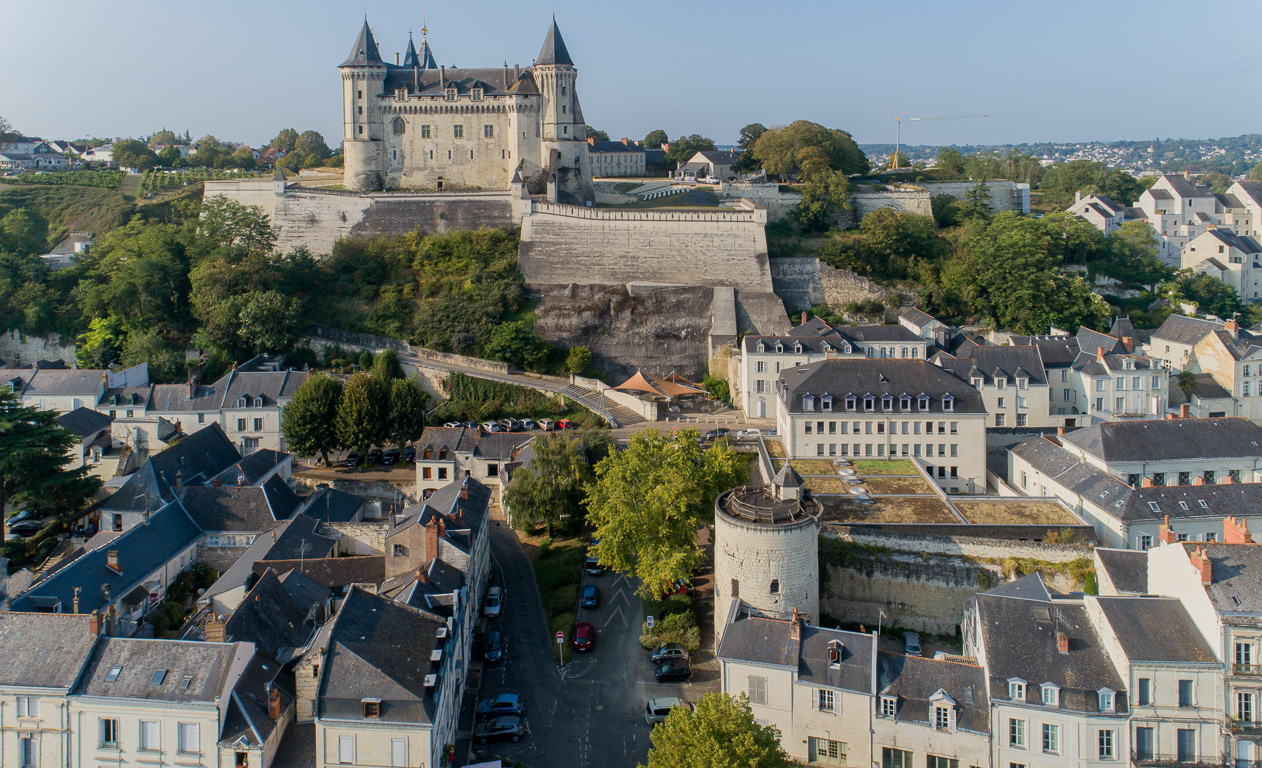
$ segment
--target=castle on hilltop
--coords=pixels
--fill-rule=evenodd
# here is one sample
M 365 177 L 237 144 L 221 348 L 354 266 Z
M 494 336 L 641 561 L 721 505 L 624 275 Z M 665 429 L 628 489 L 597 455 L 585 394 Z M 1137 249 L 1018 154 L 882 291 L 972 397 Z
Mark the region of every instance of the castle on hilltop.
M 594 199 L 585 124 L 576 91 L 577 72 L 554 18 L 538 56 L 531 67 L 451 68 L 437 65 L 424 28 L 419 52 L 410 38 L 403 62 L 384 62 L 366 19 L 348 59 L 339 66 L 343 82 L 345 186 L 353 190 L 405 189 L 435 191 L 480 190 L 506 191 L 519 184 L 556 202 L 583 205 Z

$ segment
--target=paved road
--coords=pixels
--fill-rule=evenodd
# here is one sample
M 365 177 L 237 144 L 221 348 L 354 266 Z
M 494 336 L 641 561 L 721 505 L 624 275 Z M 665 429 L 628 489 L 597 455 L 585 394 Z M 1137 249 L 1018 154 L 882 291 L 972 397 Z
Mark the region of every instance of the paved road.
M 522 694 L 532 732 L 522 743 L 474 745 L 474 759 L 498 757 L 517 760 L 535 768 L 631 768 L 647 759 L 650 729 L 643 719 L 644 706 L 650 696 L 678 695 L 694 703 L 703 693 L 719 689 L 718 674 L 713 662 L 696 670 L 693 683 L 659 685 L 653 680 L 651 663 L 637 641 L 643 608 L 630 581 L 611 573 L 586 579 L 601 589 L 601 608 L 581 611 L 579 620 L 593 622 L 598 629 L 594 651 L 577 655 L 564 670 L 557 670 L 556 644 L 546 626 L 531 567 L 513 532 L 499 519 L 492 524 L 491 545 L 498 569 L 492 573 L 507 587 L 509 596 L 504 617 L 499 620 L 509 644 L 505 663 L 483 669 L 481 697 L 507 691 Z

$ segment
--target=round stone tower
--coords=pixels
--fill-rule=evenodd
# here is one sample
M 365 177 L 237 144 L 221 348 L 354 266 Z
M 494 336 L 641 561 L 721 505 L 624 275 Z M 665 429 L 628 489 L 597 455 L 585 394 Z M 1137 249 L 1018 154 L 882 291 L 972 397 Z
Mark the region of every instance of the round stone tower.
M 787 463 L 770 485 L 738 487 L 722 494 L 716 499 L 715 532 L 715 611 L 716 647 L 734 602 L 741 601 L 753 615 L 789 619 L 796 611 L 810 623 L 819 622 L 818 540 L 821 528 L 822 504 L 810 496 L 797 472 Z

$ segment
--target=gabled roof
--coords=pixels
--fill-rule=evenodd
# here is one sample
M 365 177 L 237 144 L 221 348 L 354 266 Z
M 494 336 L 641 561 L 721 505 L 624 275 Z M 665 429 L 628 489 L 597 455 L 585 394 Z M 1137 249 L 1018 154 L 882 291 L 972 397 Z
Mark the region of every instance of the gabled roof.
M 331 589 L 361 583 L 380 584 L 385 578 L 385 555 L 308 558 L 294 557 L 290 559 L 261 561 L 253 563 L 253 571 L 258 574 L 268 567 L 281 571 L 298 571 L 318 584 Z
M 97 637 L 90 630 L 91 617 L 85 614 L 5 612 L 0 614 L 0 686 L 71 689 L 87 661 Z
M 1228 229 L 1222 227 L 1208 230 L 1201 236 L 1207 236 L 1218 241 L 1228 247 L 1241 251 L 1247 255 L 1256 255 L 1262 252 L 1262 247 L 1253 237 L 1239 235 Z
M 301 605 L 283 585 L 275 572 L 269 568 L 262 575 L 229 618 L 225 626 L 225 639 L 235 642 L 252 642 L 262 652 L 273 658 L 282 658 L 284 650 L 304 647 L 316 628 L 315 623 L 307 620 L 314 605 Z
M 211 478 L 212 481 L 218 479 L 223 485 L 253 485 L 279 465 L 290 459 L 290 454 L 268 449 L 257 449 L 234 464 Z
M 264 532 L 276 527 L 278 522 L 290 518 L 302 503 L 280 477 L 271 477 L 263 486 L 181 487 L 176 492 L 190 516 L 204 531 L 245 532 Z
M 1217 611 L 1227 613 L 1262 613 L 1262 546 L 1254 544 L 1232 544 L 1214 543 L 1194 544 L 1185 542 L 1181 545 L 1189 554 L 1198 547 L 1205 552 L 1211 562 L 1211 584 L 1204 589 Z
M 219 741 L 221 745 L 263 747 L 270 738 L 275 729 L 285 722 L 283 718 L 280 722 L 271 720 L 268 711 L 267 697 L 270 689 L 275 690 L 281 698 L 281 712 L 285 710 L 294 698 L 291 692 L 295 686 L 292 675 L 282 671 L 280 664 L 262 654 L 255 654 L 233 689 Z
M 325 523 L 344 523 L 353 521 L 364 508 L 367 502 L 364 498 L 330 487 L 323 487 L 304 501 L 303 514 Z
M 809 394 L 818 399 L 823 395 L 833 395 L 835 411 L 840 409 L 845 396 L 854 395 L 857 399 L 869 394 L 879 399 L 885 395 L 894 396 L 897 411 L 899 398 L 904 395 L 912 397 L 912 413 L 919 413 L 918 398 L 922 395 L 929 397 L 929 413 L 945 413 L 942 402 L 947 395 L 953 398 L 952 413 L 985 413 L 985 406 L 978 391 L 951 373 L 926 361 L 917 359 L 842 359 L 824 360 L 791 368 L 781 374 L 780 383 L 787 388 L 786 405 L 791 413 L 803 413 L 802 398 Z
M 1144 595 L 1148 593 L 1147 555 L 1145 551 L 1097 547 L 1094 552 L 1101 566 L 1118 592 L 1124 594 Z
M 1115 353 L 1120 354 L 1127 352 L 1120 338 L 1098 332 L 1082 325 L 1076 335 L 1080 350 L 1094 358 L 1099 348 L 1103 348 L 1106 355 Z
M 1214 653 L 1179 600 L 1167 597 L 1116 597 L 1098 597 L 1100 608 L 1130 662 L 1155 662 L 1217 664 Z
M 574 64 L 567 49 L 554 17 L 548 31 L 539 55 L 534 62 L 535 66 L 548 65 L 564 65 L 573 66 Z
M 241 460 L 241 456 L 219 424 L 215 423 L 197 431 L 166 449 L 152 456 L 113 494 L 102 503 L 102 509 L 139 511 L 156 509 L 166 502 L 175 498 L 171 488 L 177 484 L 200 484 Z
M 1036 572 L 1003 584 L 990 590 L 985 594 L 1044 602 L 1051 600 L 1051 596 L 1039 573 Z
M 732 165 L 739 161 L 742 155 L 741 151 L 731 151 L 709 150 L 697 152 L 703 157 L 712 164 L 721 165 Z
M 370 29 L 366 17 L 349 56 L 339 67 L 368 66 L 383 66 L 384 62 L 381 58 L 378 47 Z
M 1244 418 L 1222 417 L 1224 418 L 1144 420 L 1105 422 L 1066 433 L 1060 440 L 1108 463 L 1121 462 L 1183 460 L 1215 458 L 1262 457 L 1262 426 Z
M 214 705 L 225 693 L 233 660 L 246 649 L 234 643 L 225 643 L 107 637 L 99 642 L 75 691 L 76 695 L 139 700 L 164 701 L 179 704 L 201 703 Z M 119 671 L 114 680 L 106 680 L 116 667 Z M 155 672 L 164 672 L 159 682 Z
M 931 702 L 941 693 L 953 700 L 958 728 L 979 733 L 990 733 L 988 685 L 985 670 L 974 664 L 882 652 L 878 654 L 878 670 L 877 693 L 881 696 L 895 697 L 895 716 L 898 720 L 927 724 L 934 723 Z
M 1171 314 L 1152 335 L 1153 341 L 1164 340 L 1187 345 L 1194 345 L 1208 334 L 1223 328 L 1224 324 L 1220 321 L 1214 321 Z
M 81 407 L 69 412 L 61 414 L 56 420 L 59 425 L 75 434 L 79 439 L 90 437 L 110 428 L 113 417 L 86 407 Z
M 966 381 L 978 374 L 990 384 L 1000 378 L 1015 386 L 1019 378 L 1024 378 L 1034 385 L 1046 384 L 1047 378 L 1038 346 L 1028 345 L 1014 346 L 978 345 L 962 349 L 958 358 L 940 352 L 934 359 L 934 363 L 949 369 Z M 976 373 L 971 372 L 975 367 Z

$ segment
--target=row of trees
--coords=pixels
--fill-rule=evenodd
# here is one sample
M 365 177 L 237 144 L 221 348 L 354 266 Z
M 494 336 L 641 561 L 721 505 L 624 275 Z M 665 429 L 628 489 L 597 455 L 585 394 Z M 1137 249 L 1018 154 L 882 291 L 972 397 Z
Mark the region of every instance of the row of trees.
M 120 166 L 145 170 L 160 167 L 173 168 L 190 167 L 255 169 L 256 161 L 252 149 L 239 143 L 222 141 L 212 135 L 205 136 L 196 142 L 197 151 L 184 159 L 177 145 L 190 143 L 163 129 L 147 141 L 135 139 L 123 139 L 113 143 L 113 158 Z M 326 164 L 339 165 L 340 156 L 334 161 L 334 154 L 319 131 L 309 130 L 299 133 L 291 127 L 283 130 L 269 143 L 271 147 L 286 153 L 279 164 L 292 172 L 304 167 L 319 167 Z M 164 145 L 160 152 L 150 149 L 150 145 Z

